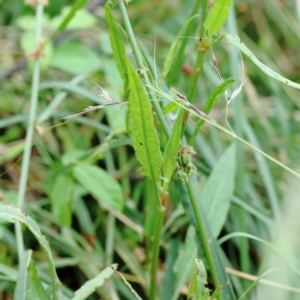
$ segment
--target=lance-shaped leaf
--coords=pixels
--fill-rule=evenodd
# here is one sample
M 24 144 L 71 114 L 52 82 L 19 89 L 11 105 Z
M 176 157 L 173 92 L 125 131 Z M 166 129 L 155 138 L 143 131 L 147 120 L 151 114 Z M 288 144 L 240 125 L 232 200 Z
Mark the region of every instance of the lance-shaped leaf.
M 13 223 L 20 222 L 21 224 L 25 224 L 35 237 L 39 243 L 46 257 L 49 267 L 50 271 L 51 285 L 51 295 L 53 300 L 59 299 L 61 293 L 60 289 L 61 285 L 56 273 L 55 267 L 50 247 L 48 242 L 41 232 L 40 229 L 35 221 L 18 208 L 10 206 L 0 206 L 0 219 L 4 220 L 8 222 Z
M 142 164 L 142 173 L 149 177 L 154 181 L 160 180 L 160 171 L 162 162 L 162 158 L 159 141 L 156 130 L 155 130 L 151 107 L 148 97 L 139 77 L 129 61 L 127 63 L 127 68 L 128 72 L 130 93 L 129 98 L 129 118 L 131 134 L 137 159 Z
M 177 117 L 176 122 L 171 135 L 168 141 L 164 152 L 163 161 L 164 161 L 163 166 L 163 177 L 168 180 L 166 181 L 168 182 L 164 182 L 164 189 L 167 190 L 173 173 L 176 165 L 176 162 L 180 145 L 181 135 L 182 122 L 183 114 L 183 109 L 181 109 Z
M 163 81 L 166 78 L 171 68 L 174 63 L 174 58 L 175 60 L 176 56 L 178 49 L 179 46 L 182 41 L 182 37 L 185 33 L 191 21 L 200 15 L 194 15 L 187 21 L 178 34 L 169 51 L 165 60 L 164 65 L 161 76 Z
M 190 279 L 188 290 L 188 299 L 193 300 L 200 300 L 200 299 L 204 300 L 208 300 L 209 298 L 209 289 L 206 287 L 207 283 L 207 275 L 205 267 L 202 261 L 201 260 L 196 258 L 194 261 L 194 269 L 191 280 Z
M 208 44 L 212 36 L 217 34 L 222 27 L 224 25 L 229 14 L 229 9 L 232 5 L 232 1 L 230 0 L 216 0 L 214 5 L 212 9 L 211 9 L 207 18 L 204 25 L 206 29 L 208 32 L 207 44 Z
M 204 110 L 204 113 L 209 114 L 216 102 L 219 98 L 230 86 L 235 80 L 233 78 L 229 78 L 216 88 L 209 97 L 209 98 L 206 103 Z M 193 141 L 198 134 L 201 127 L 202 126 L 204 125 L 205 121 L 204 119 L 201 119 L 197 122 L 193 136 L 191 138 Z
M 106 4 L 105 7 L 105 12 L 106 20 L 109 26 L 109 33 L 110 33 L 109 37 L 112 49 L 114 59 L 116 63 L 117 67 L 124 82 L 126 84 L 127 80 L 126 65 L 126 55 L 125 48 L 119 28 L 119 27 L 108 4 Z
M 292 81 L 284 77 L 271 69 L 258 60 L 257 58 L 247 47 L 240 39 L 237 35 L 226 34 L 226 38 L 227 42 L 233 45 L 246 55 L 247 57 L 251 59 L 253 63 L 261 69 L 264 73 L 273 78 L 289 86 L 293 87 L 297 89 L 300 89 L 300 84 Z
M 117 265 L 115 264 L 111 266 L 106 268 L 99 274 L 94 278 L 90 280 L 87 281 L 80 289 L 76 291 L 72 299 L 70 300 L 81 300 L 85 299 L 91 294 L 95 291 L 95 289 L 103 285 L 105 281 L 106 280 L 110 277 L 111 277 L 117 267 Z
M 236 165 L 235 148 L 234 144 L 228 148 L 222 156 L 214 168 L 204 187 L 201 198 L 201 201 L 205 209 L 206 213 L 211 225 L 211 227 L 214 237 L 218 236 L 225 222 L 229 209 L 232 195 L 234 190 L 235 170 Z
M 28 267 L 28 281 L 30 288 L 29 290 L 31 295 L 31 298 L 28 299 L 39 299 L 50 300 L 50 298 L 43 286 L 41 281 L 39 277 L 38 278 L 38 273 L 34 262 L 32 259 Z

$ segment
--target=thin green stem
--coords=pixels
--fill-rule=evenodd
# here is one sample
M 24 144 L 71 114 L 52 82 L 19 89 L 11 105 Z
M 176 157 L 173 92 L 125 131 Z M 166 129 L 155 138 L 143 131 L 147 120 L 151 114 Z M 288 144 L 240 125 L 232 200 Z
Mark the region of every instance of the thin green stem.
M 200 35 L 198 49 L 197 48 L 198 53 L 193 73 L 193 78 L 189 87 L 187 97 L 188 102 L 192 102 L 194 97 L 196 85 L 202 70 L 203 61 L 206 50 L 209 49 L 203 46 L 202 41 L 205 34 L 204 23 L 206 19 L 208 12 L 208 7 L 209 1 L 207 0 L 203 0 L 202 3 L 202 12 L 200 30 Z M 189 112 L 185 110 L 183 118 L 182 135 L 183 136 L 185 131 L 186 123 L 189 116 Z
M 157 289 L 156 277 L 157 277 L 158 262 L 162 225 L 164 217 L 164 212 L 165 210 L 162 204 L 158 187 L 156 183 L 152 182 L 156 197 L 157 207 L 159 210 L 156 221 L 156 227 L 153 246 L 151 266 L 150 275 L 150 299 L 152 300 L 156 299 Z M 125 5 L 124 0 L 120 0 L 118 1 L 122 17 L 128 37 L 138 68 L 143 69 L 144 67 L 142 56 L 137 44 L 131 25 L 127 12 Z M 147 88 L 147 91 L 150 95 L 151 99 L 155 100 L 152 102 L 157 115 L 162 125 L 163 130 L 167 136 L 170 136 L 170 129 L 163 114 L 162 110 L 157 100 L 156 95 L 152 90 Z M 150 79 L 147 74 L 144 74 L 146 83 L 147 85 L 151 85 Z
M 124 1 L 125 0 L 118 0 L 119 5 L 122 17 L 129 41 L 131 45 L 132 49 L 137 65 L 138 69 L 142 69 L 145 67 L 143 62 L 142 55 L 139 49 L 133 32 Z M 167 136 L 171 135 L 170 134 L 170 129 L 166 120 L 164 116 L 158 100 L 155 93 L 150 89 L 146 87 L 147 91 L 149 94 L 151 99 L 153 99 L 152 103 L 156 112 L 157 115 L 161 123 L 163 129 Z M 144 75 L 145 77 L 146 85 L 151 85 L 151 82 L 146 72 Z
M 155 222 L 156 222 L 154 239 L 152 256 L 151 273 L 150 294 L 150 300 L 154 300 L 158 297 L 156 297 L 157 293 L 157 278 L 158 262 L 159 254 L 160 240 L 162 232 L 162 228 L 165 211 L 165 207 L 161 207 L 158 211 Z
M 201 239 L 206 257 L 211 275 L 212 277 L 215 288 L 219 288 L 220 284 L 219 278 L 215 263 L 210 247 L 208 238 L 206 233 L 205 226 L 198 207 L 197 200 L 194 193 L 192 186 L 190 182 L 186 182 L 186 186 L 188 191 L 191 202 L 195 216 L 198 229 Z M 222 299 L 222 295 L 220 295 L 218 299 Z
M 31 147 L 33 140 L 34 134 L 34 130 L 36 115 L 36 111 L 38 99 L 39 84 L 40 72 L 40 66 L 39 57 L 38 54 L 34 61 L 34 65 L 32 79 L 30 106 L 28 125 L 26 135 L 25 145 L 23 155 L 21 172 L 18 193 L 17 203 L 18 207 L 22 209 L 24 204 L 28 174 L 30 162 L 31 151 Z M 36 9 L 36 50 L 39 46 L 39 40 L 41 36 L 42 24 L 43 8 L 43 4 L 39 2 Z M 17 242 L 18 254 L 19 260 L 20 260 L 24 251 L 24 244 L 23 240 L 21 224 L 16 223 L 15 227 Z

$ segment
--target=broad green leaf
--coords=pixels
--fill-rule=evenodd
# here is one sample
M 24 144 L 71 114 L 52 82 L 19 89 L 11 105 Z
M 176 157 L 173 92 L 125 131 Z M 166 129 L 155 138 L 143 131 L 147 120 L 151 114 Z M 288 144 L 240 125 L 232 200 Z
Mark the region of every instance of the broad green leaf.
M 213 35 L 216 35 L 225 23 L 227 18 L 229 14 L 229 9 L 232 5 L 232 1 L 230 0 L 216 0 L 214 5 L 210 11 L 208 16 L 204 24 L 205 28 L 208 32 L 208 37 L 207 42 L 208 44 L 210 40 Z
M 161 80 L 165 80 L 174 62 L 178 49 L 179 46 L 182 41 L 182 37 L 184 34 L 189 25 L 189 23 L 197 17 L 200 15 L 195 15 L 189 19 L 182 28 L 178 34 L 169 51 L 166 57 L 164 62 L 164 66 L 162 71 Z
M 83 9 L 78 9 L 75 14 L 72 14 L 72 16 L 70 20 L 63 29 L 59 29 L 57 30 L 61 31 L 66 28 L 69 30 L 73 30 L 84 29 L 89 28 L 95 25 L 97 21 L 95 16 Z M 64 7 L 62 10 L 61 14 L 57 16 L 50 20 L 49 28 L 54 30 L 58 28 L 72 11 L 73 8 L 68 7 Z
M 207 283 L 207 275 L 205 267 L 203 263 L 200 259 L 195 258 L 194 263 L 194 269 L 188 288 L 188 299 L 191 300 L 208 300 L 209 298 L 209 289 L 206 287 Z
M 151 106 L 145 90 L 137 73 L 128 61 L 127 66 L 129 81 L 130 96 L 129 97 L 129 118 L 131 134 L 137 159 L 142 164 L 142 173 L 149 177 L 154 181 L 160 180 L 160 175 L 162 162 L 162 158 L 160 150 L 159 140 L 154 125 Z
M 181 133 L 182 123 L 183 113 L 183 109 L 180 109 L 179 113 L 176 120 L 173 130 L 165 148 L 165 150 L 163 156 L 163 176 L 166 181 L 164 183 L 164 189 L 167 190 L 176 165 L 177 158 L 181 140 Z
M 71 225 L 71 218 L 72 214 L 71 207 L 71 201 L 73 193 L 74 183 L 73 178 L 68 174 L 59 174 L 56 178 L 53 186 L 50 192 L 51 206 L 51 211 L 61 224 L 70 227 Z
M 90 280 L 87 281 L 79 290 L 75 291 L 74 296 L 70 299 L 73 300 L 81 300 L 85 299 L 90 295 L 97 289 L 95 288 L 101 287 L 107 279 L 111 277 L 114 273 L 114 269 L 116 269 L 118 264 L 114 264 L 106 268 L 94 278 Z
M 295 257 L 288 253 L 286 253 L 277 247 L 270 243 L 266 242 L 266 241 L 255 236 L 247 233 L 241 232 L 235 232 L 226 235 L 217 241 L 220 245 L 228 240 L 232 238 L 241 237 L 252 239 L 260 242 L 266 245 L 272 249 L 280 255 L 299 276 L 300 274 L 300 263 L 299 259 L 295 258 Z
M 16 285 L 14 292 L 14 300 L 25 300 L 26 291 L 27 279 L 28 274 L 27 269 L 31 258 L 32 252 L 32 250 L 27 250 L 23 253 L 22 258 L 19 262 L 18 274 L 17 278 Z
M 73 168 L 74 175 L 78 182 L 85 188 L 97 199 L 104 202 L 103 203 L 120 211 L 123 209 L 124 204 L 124 200 L 121 187 L 119 183 L 115 179 L 110 176 L 102 169 L 98 167 L 92 165 L 86 164 L 82 164 L 77 166 Z
M 50 64 L 53 67 L 55 67 L 61 70 L 75 75 L 85 73 L 93 73 L 101 68 L 101 62 L 98 55 L 92 50 L 83 45 L 77 43 L 71 42 L 73 43 L 64 44 L 57 46 L 54 50 Z
M 13 223 L 20 222 L 21 224 L 25 224 L 35 237 L 40 245 L 47 259 L 50 271 L 51 285 L 51 291 L 52 299 L 55 300 L 59 299 L 61 292 L 60 290 L 61 286 L 60 282 L 57 276 L 55 267 L 50 247 L 48 242 L 41 232 L 36 222 L 22 211 L 18 208 L 10 206 L 0 206 L 0 218 L 8 222 Z
M 193 225 L 190 225 L 187 231 L 184 247 L 183 251 L 179 255 L 173 267 L 173 269 L 177 279 L 176 288 L 173 294 L 172 300 L 177 299 L 180 293 L 181 287 L 187 282 L 193 271 L 193 262 L 196 257 L 197 253 L 197 249 L 195 239 L 196 235 L 196 231 Z
M 126 53 L 125 48 L 121 34 L 117 23 L 108 4 L 106 4 L 105 7 L 105 12 L 106 20 L 109 26 L 109 33 L 110 33 L 109 37 L 113 54 L 113 56 L 121 76 L 124 81 L 125 86 L 127 81 L 126 62 L 127 58 L 126 57 Z
M 225 92 L 235 80 L 233 78 L 229 78 L 216 88 L 209 97 L 209 98 L 206 103 L 204 110 L 204 113 L 209 114 L 216 102 L 223 93 L 225 93 Z M 191 138 L 193 140 L 195 139 L 198 134 L 201 127 L 202 126 L 203 126 L 205 122 L 204 119 L 200 119 L 197 123 L 195 127 L 195 130 Z
M 23 15 L 18 18 L 15 23 L 17 27 L 18 27 L 26 31 L 34 31 L 36 28 L 36 17 L 33 15 Z M 45 14 L 43 14 L 41 23 L 42 28 L 47 28 L 49 25 L 49 17 Z
M 35 33 L 33 32 L 27 32 L 22 35 L 20 42 L 22 50 L 24 51 L 26 55 L 30 57 L 30 54 L 37 49 Z M 39 59 L 41 68 L 45 68 L 49 66 L 53 53 L 53 48 L 52 43 L 46 43 L 43 48 L 42 50 L 42 54 Z M 29 61 L 32 62 L 32 60 Z
M 225 222 L 230 205 L 231 199 L 233 195 L 235 178 L 236 161 L 235 152 L 235 146 L 234 144 L 228 148 L 217 163 L 209 177 L 204 187 L 200 200 L 205 209 L 207 216 L 208 220 L 210 221 L 211 227 L 214 237 L 218 236 Z
M 33 299 L 37 299 L 50 300 L 50 298 L 43 286 L 41 281 L 38 276 L 37 270 L 35 264 L 33 260 L 31 260 L 28 269 L 28 281 L 31 292 L 36 297 Z M 34 298 L 32 297 L 28 299 L 30 300 Z
M 300 89 L 300 84 L 292 81 L 282 76 L 265 65 L 257 59 L 257 58 L 247 47 L 240 39 L 237 35 L 227 34 L 226 33 L 226 38 L 227 42 L 233 45 L 246 55 L 249 59 L 251 59 L 253 63 L 261 69 L 264 73 L 273 78 L 289 86 L 293 87 L 297 89 Z

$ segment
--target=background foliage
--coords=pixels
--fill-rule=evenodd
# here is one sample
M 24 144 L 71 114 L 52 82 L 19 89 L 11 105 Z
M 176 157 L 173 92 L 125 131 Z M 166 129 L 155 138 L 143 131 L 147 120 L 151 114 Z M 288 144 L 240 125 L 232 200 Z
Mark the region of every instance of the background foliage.
M 161 166 L 161 157 L 156 130 L 165 159 L 178 154 L 166 146 L 168 141 L 156 113 L 148 113 L 147 120 L 154 116 L 156 131 L 148 132 L 151 137 L 150 161 L 134 150 L 136 140 L 131 138 L 145 124 L 141 118 L 136 128 L 128 123 L 128 112 L 137 109 L 132 94 L 143 96 L 143 87 L 130 63 L 125 66 L 122 52 L 136 66 L 127 31 L 112 23 L 102 1 L 89 1 L 86 7 L 78 11 L 64 31 L 47 44 L 43 50 L 35 131 L 24 208 L 26 216 L 16 209 L 3 206 L 0 234 L 0 299 L 19 298 L 25 289 L 27 299 L 55 298 L 60 285 L 55 276 L 55 268 L 62 285 L 62 299 L 69 299 L 84 283 L 90 299 L 137 299 L 137 295 L 146 300 L 150 293 L 149 272 L 153 248 L 153 238 L 157 217 L 155 192 L 150 179 L 143 174 L 159 180 L 159 174 L 155 170 Z M 260 283 L 244 295 L 245 299 L 298 299 L 300 291 L 299 278 L 299 178 L 270 161 L 253 149 L 235 141 L 232 136 L 203 121 L 200 132 L 195 138 L 193 159 L 184 157 L 195 166 L 189 180 L 211 226 L 212 235 L 222 247 L 218 249 L 238 299 L 255 280 L 252 276 L 263 276 L 274 285 Z M 299 91 L 268 77 L 249 59 L 238 52 L 223 39 L 206 53 L 200 78 L 195 86 L 194 105 L 226 128 L 226 101 L 223 95 L 207 112 L 206 102 L 222 83 L 212 66 L 216 58 L 223 80 L 229 79 L 229 96 L 247 78 L 243 88 L 228 108 L 228 120 L 235 133 L 294 171 L 300 172 L 299 145 Z M 3 204 L 16 206 L 21 168 L 20 160 L 24 149 L 34 64 L 31 53 L 35 50 L 35 11 L 20 0 L 0 2 L 0 75 L 2 79 L 0 83 L 0 198 Z M 156 83 L 167 93 L 169 85 L 184 96 L 188 94 L 197 53 L 199 30 L 199 16 L 192 19 L 188 32 L 182 30 L 193 13 L 192 1 L 152 1 L 137 0 L 128 3 L 127 10 L 142 57 L 149 69 L 146 73 L 155 88 Z M 208 297 L 208 290 L 204 286 L 207 279 L 210 290 L 215 290 L 205 251 L 194 227 L 196 223 L 186 188 L 175 174 L 171 183 L 162 230 L 157 276 L 159 299 L 187 299 L 189 278 L 202 294 L 193 300 Z M 298 1 L 236 1 L 221 32 L 236 33 L 257 58 L 276 72 L 299 83 L 300 67 L 299 36 L 300 11 Z M 50 37 L 68 13 L 73 1 L 51 0 L 45 9 L 41 25 L 43 39 Z M 92 105 L 107 104 L 106 100 L 98 96 L 102 91 L 98 84 L 119 102 L 128 95 L 128 82 L 131 90 L 129 110 L 127 104 L 113 106 L 71 119 L 63 124 L 61 118 L 72 115 Z M 15 229 L 9 222 L 17 221 L 29 225 L 23 228 L 25 248 L 34 250 L 25 252 L 20 268 Z M 167 123 L 173 126 L 177 117 L 172 106 L 164 109 Z M 191 114 L 186 129 L 188 140 L 199 119 Z M 124 27 L 119 5 L 112 6 L 112 17 Z M 158 95 L 155 100 L 150 94 L 151 104 L 165 106 L 170 103 Z M 110 35 L 118 30 L 117 47 L 111 46 Z M 125 282 L 108 266 L 116 262 Z M 169 175 L 175 163 L 174 158 L 168 166 L 164 165 L 164 173 Z M 171 44 L 176 58 L 170 61 L 166 60 Z M 197 270 L 203 271 L 205 265 L 208 277 L 197 277 Z M 26 285 L 18 279 L 26 277 L 27 261 L 29 271 Z M 92 294 L 99 279 L 105 283 Z M 151 153 L 156 151 L 155 163 L 151 164 Z M 49 269 L 47 262 L 53 259 L 55 266 Z M 174 136 L 172 146 L 180 142 Z M 79 291 L 73 299 L 82 299 Z M 147 102 L 138 111 L 142 114 Z M 127 287 L 127 280 L 136 292 Z M 144 168 L 148 161 L 151 170 Z M 53 290 L 47 294 L 50 284 Z M 175 40 L 179 46 L 174 49 Z

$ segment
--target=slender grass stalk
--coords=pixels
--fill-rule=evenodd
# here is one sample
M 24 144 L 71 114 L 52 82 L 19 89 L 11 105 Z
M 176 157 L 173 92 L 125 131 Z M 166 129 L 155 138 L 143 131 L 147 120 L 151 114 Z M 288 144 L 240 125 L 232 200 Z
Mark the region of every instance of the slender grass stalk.
M 39 86 L 40 70 L 40 66 L 39 55 L 37 54 L 34 60 L 34 64 L 32 78 L 31 96 L 30 103 L 30 107 L 28 123 L 23 157 L 22 162 L 21 173 L 18 192 L 17 203 L 18 207 L 22 209 L 24 204 L 28 174 L 30 162 L 31 150 L 31 146 L 33 141 L 34 133 L 34 129 L 36 117 L 36 111 L 37 107 Z M 36 40 L 36 49 L 38 54 L 39 41 L 41 36 L 43 10 L 44 6 L 40 0 L 36 8 L 36 30 L 35 34 Z M 16 222 L 15 229 L 17 241 L 18 256 L 20 262 L 22 255 L 24 252 L 24 245 L 21 224 Z
M 210 248 L 208 239 L 205 228 L 197 202 L 192 186 L 190 182 L 187 182 L 186 184 L 189 195 L 193 209 L 195 216 L 197 225 L 199 232 L 200 237 L 201 235 L 201 240 L 203 244 L 204 250 L 207 260 L 209 268 L 214 284 L 215 288 L 219 288 L 220 284 L 218 273 L 216 268 L 214 259 Z M 221 294 L 219 294 L 219 299 L 223 298 Z
M 131 45 L 132 49 L 137 65 L 138 69 L 143 69 L 144 67 L 142 56 L 137 44 L 131 25 L 127 12 L 125 5 L 124 0 L 118 0 L 119 5 L 122 17 L 128 37 L 129 41 Z M 171 131 L 167 123 L 160 106 L 155 93 L 150 89 L 146 87 L 147 91 L 150 95 L 153 100 L 152 103 L 166 135 L 169 136 Z M 146 86 L 151 85 L 150 79 L 149 79 L 147 72 L 143 75 L 145 76 Z
M 193 78 L 189 87 L 187 97 L 188 102 L 192 102 L 194 95 L 197 81 L 198 81 L 200 74 L 202 70 L 203 61 L 206 50 L 204 47 L 201 47 L 202 43 L 201 44 L 201 40 L 199 37 L 199 47 L 200 51 L 198 53 L 193 73 Z M 205 22 L 208 13 L 208 9 L 209 1 L 207 0 L 203 0 L 202 3 L 202 12 L 200 28 L 200 37 L 203 38 L 205 34 L 204 22 Z M 183 136 L 185 131 L 186 123 L 189 116 L 189 112 L 185 110 L 183 118 L 182 135 Z M 191 141 L 192 143 L 195 141 Z

